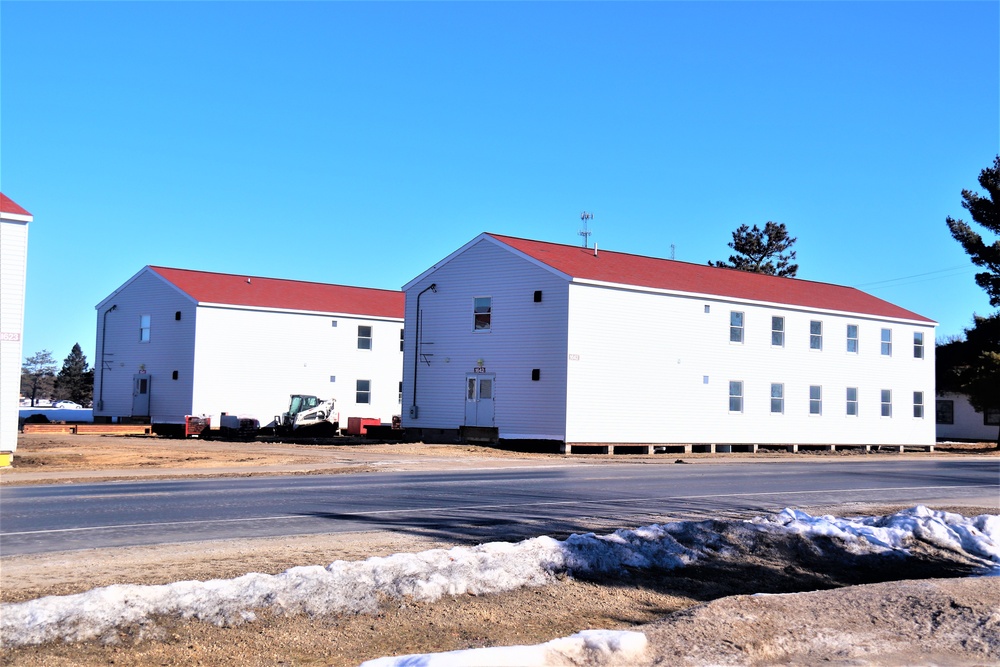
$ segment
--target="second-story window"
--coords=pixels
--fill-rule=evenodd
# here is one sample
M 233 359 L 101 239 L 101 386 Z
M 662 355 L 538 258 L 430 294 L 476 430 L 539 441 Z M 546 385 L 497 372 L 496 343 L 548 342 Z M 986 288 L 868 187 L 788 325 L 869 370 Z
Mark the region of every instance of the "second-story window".
M 852 324 L 847 324 L 847 352 L 857 354 L 859 345 L 858 325 Z
M 924 340 L 922 332 L 914 332 L 914 358 L 924 358 Z
M 822 350 L 822 321 L 810 321 L 810 349 L 818 350 Z
M 737 311 L 731 311 L 730 320 L 730 342 L 739 343 L 743 343 L 744 325 L 744 313 Z
M 492 302 L 492 297 L 474 297 L 474 331 L 491 331 Z
M 881 356 L 892 356 L 892 331 L 888 328 L 883 328 L 881 331 Z
M 784 345 L 784 317 L 774 316 L 772 318 L 771 345 L 773 346 L 780 347 Z
M 358 349 L 368 350 L 372 349 L 372 326 L 358 325 Z
M 140 335 L 139 342 L 150 342 L 151 322 L 151 315 L 140 315 Z

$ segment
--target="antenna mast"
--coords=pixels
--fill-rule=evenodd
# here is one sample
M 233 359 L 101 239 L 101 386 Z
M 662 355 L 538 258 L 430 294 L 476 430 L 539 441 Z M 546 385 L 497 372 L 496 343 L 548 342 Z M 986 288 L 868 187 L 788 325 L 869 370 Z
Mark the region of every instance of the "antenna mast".
M 593 219 L 593 214 L 586 211 L 582 212 L 580 217 L 583 223 L 583 229 L 577 233 L 583 237 L 583 247 L 588 248 L 589 236 L 593 233 L 588 230 L 588 220 Z

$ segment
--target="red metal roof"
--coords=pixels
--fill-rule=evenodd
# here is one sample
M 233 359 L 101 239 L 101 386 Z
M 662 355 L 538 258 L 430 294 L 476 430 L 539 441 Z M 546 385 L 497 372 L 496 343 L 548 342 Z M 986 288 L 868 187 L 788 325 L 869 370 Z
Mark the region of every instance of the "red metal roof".
M 0 212 L 14 214 L 31 216 L 29 212 L 2 193 L 0 193 Z
M 149 266 L 149 268 L 198 302 L 293 310 L 354 314 L 403 319 L 405 298 L 403 291 L 396 291 L 240 275 L 225 274 L 163 267 Z
M 550 267 L 574 278 L 667 290 L 710 295 L 828 310 L 849 312 L 934 323 L 929 319 L 851 287 L 789 278 L 778 277 L 651 257 L 536 241 L 493 234 L 487 235 Z

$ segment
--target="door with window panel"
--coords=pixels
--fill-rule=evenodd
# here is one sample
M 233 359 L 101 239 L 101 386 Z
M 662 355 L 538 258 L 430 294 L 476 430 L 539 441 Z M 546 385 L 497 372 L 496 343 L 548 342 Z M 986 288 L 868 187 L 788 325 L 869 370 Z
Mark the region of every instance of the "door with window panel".
M 494 403 L 495 399 L 495 374 L 474 373 L 466 376 L 465 426 L 478 426 L 493 427 L 495 423 Z

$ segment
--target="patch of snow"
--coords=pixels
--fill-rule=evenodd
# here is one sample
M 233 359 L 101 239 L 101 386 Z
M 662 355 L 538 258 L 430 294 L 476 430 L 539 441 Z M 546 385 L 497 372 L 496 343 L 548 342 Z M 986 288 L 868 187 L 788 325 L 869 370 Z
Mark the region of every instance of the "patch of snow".
M 643 633 L 630 631 L 586 630 L 567 637 L 556 639 L 539 645 L 495 647 L 454 651 L 434 654 L 417 654 L 393 657 L 385 657 L 364 662 L 360 667 L 542 667 L 554 665 L 585 665 L 593 667 L 634 664 L 643 658 L 647 649 L 647 638 Z
M 119 627 L 153 628 L 155 616 L 201 619 L 222 626 L 255 620 L 255 612 L 265 609 L 281 615 L 376 611 L 380 596 L 432 601 L 446 595 L 487 594 L 549 584 L 560 574 L 624 574 L 631 570 L 652 568 L 671 569 L 716 555 L 723 546 L 710 522 L 679 522 L 616 531 L 609 535 L 575 534 L 562 541 L 544 536 L 513 543 L 500 542 L 353 561 L 336 561 L 326 566 L 300 566 L 276 575 L 252 573 L 228 580 L 188 581 L 153 586 L 115 585 L 67 596 L 52 596 L 24 602 L 0 605 L 0 645 L 13 646 L 108 637 Z M 837 538 L 858 552 L 905 554 L 907 545 L 921 539 L 960 553 L 1000 572 L 1000 516 L 982 515 L 972 518 L 916 507 L 891 516 L 843 519 L 830 516 L 816 517 L 789 508 L 773 518 L 752 520 L 744 525 L 773 533 Z

